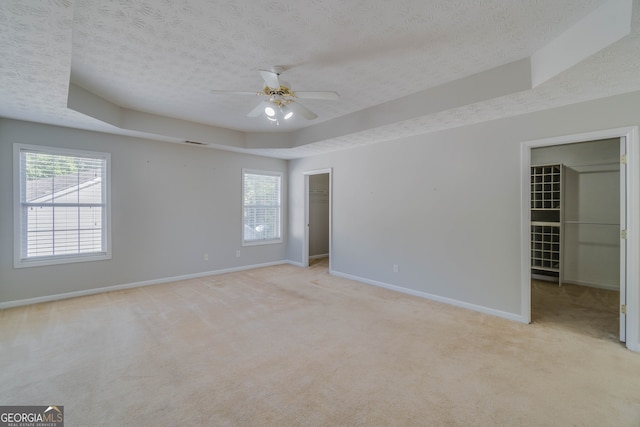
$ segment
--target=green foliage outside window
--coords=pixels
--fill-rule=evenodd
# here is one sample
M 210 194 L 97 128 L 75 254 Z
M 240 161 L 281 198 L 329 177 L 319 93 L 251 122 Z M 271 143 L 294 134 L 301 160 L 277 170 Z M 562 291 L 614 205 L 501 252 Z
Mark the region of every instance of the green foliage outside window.
M 30 153 L 26 158 L 26 169 L 27 179 L 30 180 L 42 178 L 48 178 L 54 176 L 58 176 L 69 175 L 77 173 L 81 167 L 77 162 L 77 158 L 58 155 L 35 153 Z

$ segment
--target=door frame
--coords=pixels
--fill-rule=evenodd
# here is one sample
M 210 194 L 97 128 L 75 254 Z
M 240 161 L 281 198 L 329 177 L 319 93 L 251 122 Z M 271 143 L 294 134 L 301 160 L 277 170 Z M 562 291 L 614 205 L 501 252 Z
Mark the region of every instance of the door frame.
M 626 172 L 624 176 L 626 205 L 621 215 L 625 215 L 627 232 L 626 245 L 626 260 L 621 259 L 621 269 L 625 270 L 626 282 L 626 346 L 631 350 L 640 352 L 640 270 L 639 266 L 640 254 L 640 172 L 640 145 L 638 137 L 638 127 L 634 126 L 555 137 L 521 142 L 521 297 L 521 310 L 523 321 L 531 323 L 531 268 L 530 227 L 531 217 L 530 210 L 531 190 L 530 183 L 531 149 L 539 147 L 559 145 L 613 138 L 625 138 L 624 146 L 626 153 Z M 621 168 L 621 181 L 623 173 L 623 168 Z
M 626 165 L 621 160 L 619 181 L 620 183 L 620 227 L 621 233 L 628 228 L 627 215 L 627 171 Z M 627 241 L 621 238 L 620 243 L 620 281 L 626 285 L 620 287 L 620 304 L 627 304 L 627 268 L 628 261 L 627 254 Z M 620 341 L 626 342 L 627 324 L 627 316 L 621 313 L 619 321 L 620 326 L 619 329 Z M 627 137 L 621 137 L 621 142 L 619 148 L 620 159 L 627 156 Z
M 333 192 L 332 173 L 332 168 L 325 169 L 321 169 L 304 172 L 304 235 L 302 253 L 302 263 L 304 267 L 309 267 L 309 206 L 310 198 L 309 179 L 311 175 L 329 174 L 329 192 L 328 196 L 329 210 L 329 271 L 332 271 L 332 196 Z

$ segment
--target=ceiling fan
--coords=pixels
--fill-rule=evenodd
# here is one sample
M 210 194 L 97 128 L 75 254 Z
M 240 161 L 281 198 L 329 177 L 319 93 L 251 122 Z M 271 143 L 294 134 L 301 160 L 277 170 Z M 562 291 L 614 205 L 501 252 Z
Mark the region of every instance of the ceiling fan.
M 214 94 L 229 94 L 262 96 L 267 98 L 259 104 L 246 115 L 249 117 L 255 117 L 265 114 L 268 119 L 274 122 L 278 123 L 279 119 L 287 120 L 291 118 L 295 115 L 299 115 L 309 120 L 315 119 L 317 115 L 296 101 L 297 98 L 307 99 L 335 100 L 339 99 L 339 93 L 332 91 L 293 91 L 288 83 L 280 79 L 280 75 L 284 71 L 284 67 L 280 66 L 275 66 L 270 70 L 258 70 L 261 76 L 265 85 L 261 92 L 242 91 L 210 90 Z

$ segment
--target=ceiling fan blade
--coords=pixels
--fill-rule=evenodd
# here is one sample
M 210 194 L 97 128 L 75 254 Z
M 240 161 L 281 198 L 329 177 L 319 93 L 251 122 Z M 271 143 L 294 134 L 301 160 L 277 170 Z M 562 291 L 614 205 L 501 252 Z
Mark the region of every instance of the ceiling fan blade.
M 253 109 L 246 115 L 249 117 L 255 117 L 259 116 L 264 113 L 265 108 L 268 103 L 269 105 L 269 101 L 264 101 L 262 102 L 261 102 Z
M 295 91 L 296 97 L 303 99 L 312 99 L 333 100 L 339 100 L 339 93 L 332 91 Z
M 300 104 L 296 102 L 292 102 L 287 105 L 287 106 L 294 114 L 298 114 L 304 117 L 309 120 L 313 120 L 313 119 L 317 118 L 317 115 L 305 107 Z
M 278 73 L 266 70 L 259 70 L 259 72 L 268 87 L 274 89 L 279 89 L 281 85 L 278 77 Z
M 252 96 L 261 95 L 265 95 L 261 92 L 253 91 L 239 91 L 219 90 L 211 90 L 210 93 L 214 94 L 218 94 L 239 95 L 254 95 Z

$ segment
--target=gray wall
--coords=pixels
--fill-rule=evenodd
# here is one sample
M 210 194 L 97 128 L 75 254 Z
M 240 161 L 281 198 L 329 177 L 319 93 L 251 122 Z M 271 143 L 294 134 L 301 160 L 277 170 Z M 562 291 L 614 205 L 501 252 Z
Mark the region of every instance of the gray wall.
M 289 169 L 290 212 L 288 254 L 290 260 L 300 262 L 302 254 L 304 171 L 333 168 L 332 241 L 332 269 L 336 272 L 508 313 L 521 316 L 521 142 L 526 141 L 640 124 L 640 92 L 629 94 L 494 121 L 291 161 Z M 393 273 L 393 264 L 398 264 L 398 273 Z
M 286 181 L 286 161 L 210 149 L 9 120 L 0 120 L 0 303 L 98 288 L 280 261 L 285 260 L 285 244 L 241 247 L 241 169 L 248 168 L 284 172 Z M 15 269 L 13 267 L 12 146 L 14 142 L 90 150 L 112 153 L 112 260 Z M 287 194 L 285 185 L 285 223 Z M 209 261 L 204 261 L 204 253 L 209 254 Z M 241 256 L 236 258 L 236 250 L 241 250 Z
M 309 175 L 309 256 L 327 255 L 329 251 L 329 173 L 324 174 Z

